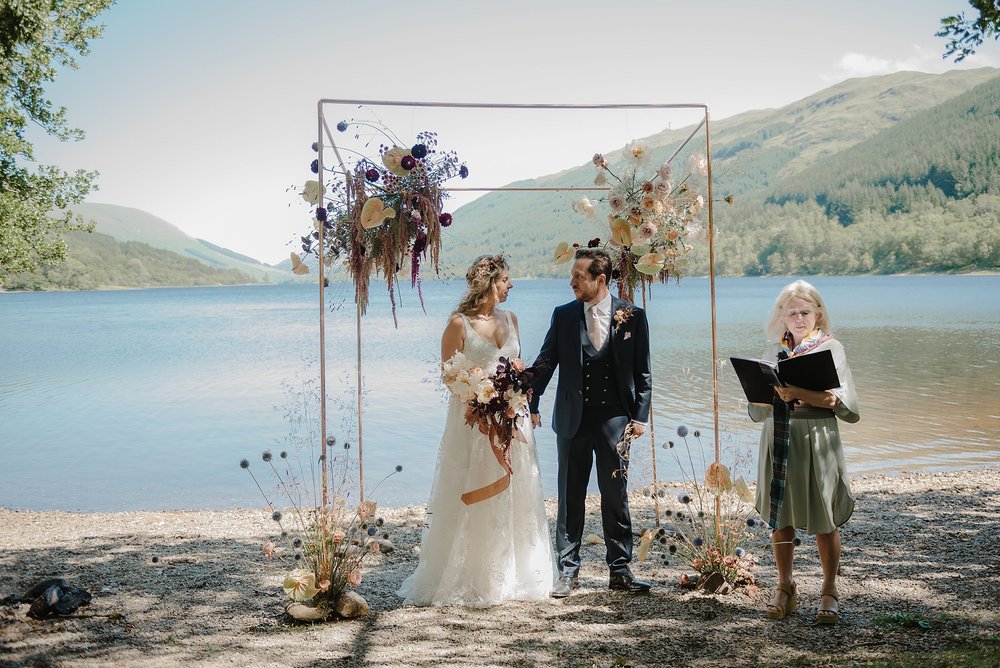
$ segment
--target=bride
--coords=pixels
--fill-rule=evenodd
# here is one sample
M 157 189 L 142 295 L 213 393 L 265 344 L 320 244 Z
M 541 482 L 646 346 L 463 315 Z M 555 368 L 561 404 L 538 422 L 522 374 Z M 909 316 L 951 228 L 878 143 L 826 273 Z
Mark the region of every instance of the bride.
M 465 404 L 453 394 L 450 401 L 427 511 L 427 528 L 423 531 L 419 564 L 397 592 L 409 604 L 420 605 L 486 607 L 508 600 L 543 600 L 549 597 L 555 570 L 531 424 L 527 417 L 519 419 L 510 449 L 511 470 L 510 486 L 488 498 L 467 492 L 480 490 L 506 473 L 492 452 L 488 438 L 465 422 Z M 509 269 L 502 255 L 478 257 L 466 273 L 467 289 L 446 326 L 442 339 L 442 363 L 461 350 L 472 364 L 492 373 L 500 357 L 515 358 L 520 352 L 516 316 L 497 307 L 505 301 L 512 286 Z

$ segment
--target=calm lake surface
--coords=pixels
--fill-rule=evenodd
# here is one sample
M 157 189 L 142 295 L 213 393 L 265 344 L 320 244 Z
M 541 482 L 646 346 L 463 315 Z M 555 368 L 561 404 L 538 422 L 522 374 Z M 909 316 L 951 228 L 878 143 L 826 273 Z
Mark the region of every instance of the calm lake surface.
M 307 468 L 312 457 L 303 443 L 300 398 L 318 397 L 318 299 L 315 286 L 287 285 L 96 292 L 0 294 L 0 507 L 94 511 L 263 506 L 262 496 L 239 461 L 246 457 L 269 494 L 273 485 L 260 452 L 286 450 L 296 466 Z M 841 426 L 851 473 L 952 469 L 1000 465 L 1000 276 L 867 276 L 810 278 L 828 302 L 836 334 L 845 345 L 861 399 L 862 421 Z M 373 304 L 362 323 L 364 476 L 367 495 L 390 505 L 423 504 L 429 494 L 446 404 L 436 376 L 440 332 L 463 287 L 456 281 L 424 284 L 425 315 L 414 292 L 404 285 L 396 330 L 381 282 L 372 281 Z M 656 286 L 649 305 L 653 353 L 656 462 L 659 479 L 680 480 L 713 454 L 709 285 L 707 278 Z M 355 319 L 350 285 L 336 283 L 329 291 L 334 309 L 327 312 L 329 426 L 339 441 L 334 452 L 357 463 Z M 717 280 L 718 357 L 759 354 L 764 348 L 763 324 L 786 278 L 743 278 Z M 723 461 L 754 478 L 758 429 L 747 418 L 739 384 L 726 364 L 720 372 L 720 441 Z M 573 297 L 564 280 L 517 280 L 507 306 L 519 314 L 524 358 L 532 360 L 547 328 L 552 307 Z M 555 496 L 555 438 L 548 426 L 553 391 L 542 400 L 544 428 L 536 431 L 546 497 Z M 652 457 L 649 437 L 633 445 L 631 480 L 634 486 L 651 480 Z M 680 423 L 701 431 L 700 439 L 688 437 L 691 458 L 675 431 Z M 404 470 L 371 489 L 399 463 Z M 318 414 L 318 398 L 306 404 L 312 415 Z

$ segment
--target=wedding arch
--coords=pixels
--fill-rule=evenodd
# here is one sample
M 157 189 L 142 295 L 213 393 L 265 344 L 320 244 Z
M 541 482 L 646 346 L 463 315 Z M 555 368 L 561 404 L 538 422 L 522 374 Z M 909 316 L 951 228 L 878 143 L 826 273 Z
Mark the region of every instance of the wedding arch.
M 322 98 L 317 103 L 317 141 L 314 148 L 318 154 L 312 170 L 319 175 L 319 205 L 322 206 L 324 190 L 323 177 L 326 165 L 346 181 L 345 192 L 349 199 L 354 188 L 352 171 L 347 168 L 327 118 L 327 109 L 346 105 L 375 107 L 430 108 L 468 110 L 549 110 L 553 111 L 590 110 L 691 110 L 700 113 L 700 120 L 667 160 L 672 161 L 700 132 L 704 134 L 707 187 L 706 197 L 708 257 L 710 296 L 712 375 L 712 402 L 714 433 L 714 461 L 717 466 L 720 461 L 718 353 L 717 349 L 713 190 L 710 111 L 707 103 L 625 104 L 536 104 L 428 102 Z M 324 270 L 329 260 L 323 256 L 328 225 L 324 224 L 326 211 L 321 216 L 317 215 L 318 247 L 320 430 L 322 462 L 328 460 L 326 369 L 326 279 Z M 355 296 L 355 330 L 357 393 L 357 436 L 359 493 L 360 501 L 364 503 L 364 478 L 362 382 L 363 367 L 361 325 L 367 299 L 362 300 Z M 607 193 L 610 187 L 599 185 L 586 186 L 543 186 L 531 187 L 515 186 L 441 187 L 441 192 L 463 191 L 468 192 L 566 192 L 570 191 Z M 654 485 L 658 484 L 656 465 L 654 416 L 651 410 L 649 431 L 652 454 L 652 473 Z M 328 500 L 327 466 L 322 466 L 322 503 L 325 508 Z M 658 495 L 654 494 L 656 525 L 661 524 Z M 332 154 L 333 160 L 328 159 L 328 151 Z M 643 307 L 646 294 L 643 288 Z

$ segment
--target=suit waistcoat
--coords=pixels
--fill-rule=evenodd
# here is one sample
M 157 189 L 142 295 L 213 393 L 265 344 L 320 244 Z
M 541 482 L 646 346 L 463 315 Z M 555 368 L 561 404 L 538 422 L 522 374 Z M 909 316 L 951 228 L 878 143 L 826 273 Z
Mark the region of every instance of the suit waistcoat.
M 622 405 L 617 377 L 611 347 L 612 331 L 609 332 L 600 350 L 595 349 L 588 334 L 585 321 L 581 320 L 581 342 L 583 349 L 583 396 L 585 409 L 621 409 Z

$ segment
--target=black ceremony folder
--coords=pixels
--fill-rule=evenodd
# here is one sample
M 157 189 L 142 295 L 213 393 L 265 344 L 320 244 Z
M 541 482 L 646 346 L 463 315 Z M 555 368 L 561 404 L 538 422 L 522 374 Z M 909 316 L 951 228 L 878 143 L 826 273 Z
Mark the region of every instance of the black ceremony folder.
M 775 393 L 772 386 L 779 385 L 783 386 L 791 385 L 817 391 L 822 391 L 835 388 L 841 385 L 830 349 L 785 359 L 778 361 L 771 361 L 739 357 L 729 357 L 734 369 L 738 376 L 747 398 L 752 403 L 771 404 Z

